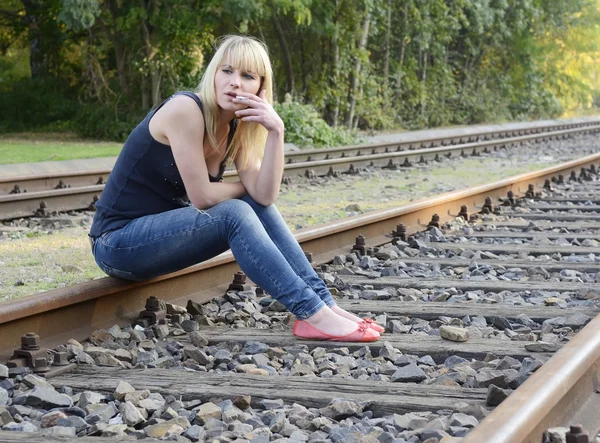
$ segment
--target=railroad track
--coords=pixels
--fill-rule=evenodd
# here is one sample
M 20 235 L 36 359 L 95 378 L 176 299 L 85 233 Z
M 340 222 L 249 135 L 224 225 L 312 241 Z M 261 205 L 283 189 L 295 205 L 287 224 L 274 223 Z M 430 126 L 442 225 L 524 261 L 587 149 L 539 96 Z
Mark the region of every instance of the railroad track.
M 120 367 L 54 365 L 45 373 L 52 384 L 65 392 L 90 390 L 124 399 L 124 392 L 114 393 L 119 380 L 128 382 L 136 391 L 127 398 L 140 404 L 143 388 L 160 395 L 182 414 L 164 413 L 169 425 L 186 425 L 186 408 L 193 410 L 192 422 L 203 425 L 207 436 L 213 437 L 244 428 L 233 425 L 241 414 L 229 403 L 216 400 L 233 399 L 240 409 L 251 403 L 271 435 L 280 433 L 287 424 L 301 424 L 312 432 L 334 433 L 339 442 L 365 430 L 366 421 L 392 437 L 418 435 L 442 436 L 441 428 L 466 436 L 461 442 L 540 442 L 547 428 L 580 423 L 594 436 L 600 426 L 593 407 L 598 400 L 594 385 L 600 350 L 599 319 L 595 319 L 581 329 L 600 309 L 595 300 L 600 297 L 594 277 L 598 272 L 600 217 L 597 213 L 599 153 L 564 165 L 449 194 L 301 231 L 296 235 L 305 250 L 312 252 L 314 263 L 341 296 L 340 305 L 355 312 L 369 313 L 388 326 L 382 340 L 369 344 L 298 341 L 290 334 L 287 315 L 265 296 L 257 295 L 241 280 L 232 282 L 238 291 L 228 291 L 229 279 L 238 270 L 230 253 L 191 268 L 147 282 L 132 283 L 106 278 L 2 304 L 0 311 L 1 354 L 9 357 L 25 332 L 35 331 L 42 337 L 37 345 L 31 336 L 24 338 L 31 354 L 36 345 L 56 349 L 55 360 L 62 365 L 77 345 L 55 348 L 71 338 L 82 341 L 90 336 L 95 348 L 88 348 L 90 358 Z M 168 360 L 148 359 L 153 349 L 167 354 L 165 340 L 151 341 L 137 329 L 112 327 L 135 322 L 149 297 L 164 299 L 172 311 L 170 321 L 183 326 L 187 314 L 175 306 L 182 305 L 196 315 L 199 333 L 187 334 L 164 325 L 149 327 L 155 337 L 168 336 L 172 351 L 185 354 L 189 369 L 203 372 L 175 371 L 159 367 Z M 444 325 L 472 326 L 476 323 L 485 326 L 469 330 L 471 337 L 465 342 L 448 341 L 426 332 Z M 140 359 L 160 368 L 153 369 L 124 369 L 129 358 L 122 349 L 116 358 L 114 349 L 127 333 Z M 0 431 L 0 441 L 53 442 L 55 437 Z M 454 220 L 459 211 L 466 217 L 480 211 L 498 211 L 499 216 L 481 214 L 471 225 Z M 361 256 L 362 267 L 346 264 L 351 248 L 375 254 Z M 419 235 L 427 222 L 452 224 L 444 236 L 437 229 Z M 153 298 L 147 303 L 150 316 L 165 315 Z M 316 409 L 294 408 L 294 419 L 277 401 Z M 484 419 L 485 413 L 511 389 L 519 387 Z M 92 430 L 98 435 L 118 431 L 97 426 Z M 529 199 L 519 200 L 518 189 L 528 189 Z M 208 420 L 218 414 L 227 426 Z M 540 336 L 550 341 L 542 345 L 531 340 Z M 116 441 L 97 437 L 77 441 Z M 44 371 L 44 361 L 38 360 L 37 371 Z M 253 301 L 264 309 L 252 312 Z M 16 364 L 12 374 L 25 371 Z M 343 429 L 333 425 L 345 419 Z M 548 199 L 536 199 L 537 191 Z M 249 322 L 255 327 L 236 327 Z M 430 415 L 444 409 L 448 414 Z M 355 238 L 363 234 L 366 244 Z M 235 359 L 235 372 L 228 366 Z M 195 330 L 194 321 L 185 324 Z
M 362 168 L 373 166 L 394 169 L 407 168 L 416 164 L 438 161 L 455 156 L 477 155 L 499 149 L 516 147 L 526 143 L 566 138 L 581 134 L 600 132 L 600 120 L 592 120 L 584 123 L 560 124 L 551 126 L 532 123 L 530 127 L 516 131 L 483 132 L 460 137 L 430 137 L 408 142 L 384 143 L 295 152 L 286 154 L 286 163 L 284 171 L 284 180 L 291 180 L 298 175 L 310 177 L 317 175 L 354 174 Z M 90 170 L 85 172 L 74 172 L 67 174 L 49 174 L 27 177 L 16 177 L 0 179 L 0 220 L 6 220 L 34 216 L 45 217 L 57 212 L 92 209 L 103 189 L 110 170 Z M 238 181 L 236 171 L 225 171 L 224 181 Z

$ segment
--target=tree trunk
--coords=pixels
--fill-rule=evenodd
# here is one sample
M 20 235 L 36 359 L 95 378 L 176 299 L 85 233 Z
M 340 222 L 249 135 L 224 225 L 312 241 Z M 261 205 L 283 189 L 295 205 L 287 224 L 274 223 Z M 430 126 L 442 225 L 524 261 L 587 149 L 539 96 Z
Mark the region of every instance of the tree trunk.
M 406 37 L 408 22 L 408 2 L 405 2 L 404 6 L 403 17 L 403 28 L 398 59 L 398 66 L 403 73 L 402 68 L 404 61 L 406 50 L 407 41 Z M 398 84 L 397 89 L 399 93 L 401 92 L 402 76 L 399 76 Z
M 389 82 L 389 71 L 390 51 L 391 23 L 392 0 L 388 0 L 387 17 L 386 29 L 385 48 L 384 58 L 383 75 L 383 91 L 384 95 L 387 95 L 388 88 Z M 387 101 L 384 103 L 388 103 Z
M 356 102 L 356 94 L 361 66 L 361 59 L 359 55 L 364 51 L 367 43 L 370 23 L 370 12 L 367 10 L 364 17 L 362 27 L 362 33 L 359 40 L 358 47 L 358 53 L 356 59 L 355 64 L 350 76 L 350 82 L 348 94 L 348 108 L 345 117 L 345 126 L 348 128 L 352 128 Z
M 325 109 L 325 119 L 330 126 L 338 126 L 339 110 L 339 100 L 337 96 L 331 93 L 337 89 L 338 85 L 340 57 L 339 54 L 339 26 L 338 22 L 339 10 L 339 0 L 335 0 L 335 11 L 334 34 L 331 41 L 329 55 L 329 64 L 330 68 L 327 82 L 328 92 L 332 95 L 329 99 Z
M 271 0 L 270 5 L 272 13 L 272 19 L 280 44 L 282 52 L 283 58 L 284 67 L 286 72 L 286 92 L 294 96 L 294 92 L 295 86 L 294 78 L 292 60 L 287 43 L 283 29 L 277 15 L 273 2 Z
M 161 88 L 160 82 L 161 74 L 158 69 L 153 65 L 154 51 L 151 39 L 151 30 L 147 20 L 142 20 L 141 26 L 142 36 L 147 61 L 148 61 L 149 76 L 151 81 L 149 95 L 152 101 L 152 108 L 156 107 L 160 104 Z M 146 106 L 143 105 L 144 110 L 150 109 L 147 105 L 148 99 L 147 82 L 143 82 L 142 85 L 146 85 L 143 91 L 143 103 L 146 102 Z M 145 0 L 140 0 L 142 7 L 146 8 Z M 150 0 L 150 4 L 154 2 Z
M 125 61 L 125 52 L 122 45 L 123 37 L 119 31 L 117 26 L 117 22 L 120 16 L 120 13 L 117 0 L 107 0 L 107 5 L 113 20 L 112 25 L 112 29 L 109 31 L 109 35 L 114 48 L 117 71 L 117 75 L 120 89 L 125 96 L 128 96 L 129 91 L 127 80 Z
M 30 50 L 30 67 L 32 79 L 46 77 L 49 71 L 48 60 L 48 55 L 43 46 L 43 35 L 40 26 L 41 16 L 40 11 L 44 6 L 42 0 L 23 0 L 22 2 L 25 8 L 29 31 L 28 33 Z

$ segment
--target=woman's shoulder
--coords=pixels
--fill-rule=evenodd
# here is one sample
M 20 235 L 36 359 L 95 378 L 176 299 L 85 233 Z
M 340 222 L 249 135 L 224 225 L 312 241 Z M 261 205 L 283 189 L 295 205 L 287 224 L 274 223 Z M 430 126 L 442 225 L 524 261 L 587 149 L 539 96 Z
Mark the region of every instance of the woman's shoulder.
M 168 118 L 185 119 L 189 118 L 196 119 L 199 113 L 203 116 L 203 108 L 199 97 L 194 93 L 190 91 L 183 91 L 173 94 L 159 111 L 164 118 Z

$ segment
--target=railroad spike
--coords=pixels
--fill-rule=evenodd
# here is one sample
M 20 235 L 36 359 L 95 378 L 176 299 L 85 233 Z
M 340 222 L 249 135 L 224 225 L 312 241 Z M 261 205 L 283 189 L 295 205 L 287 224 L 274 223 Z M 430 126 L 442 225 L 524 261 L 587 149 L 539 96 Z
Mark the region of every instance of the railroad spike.
M 577 181 L 577 176 L 575 171 L 571 171 L 570 176 L 568 180 L 569 182 L 573 181 Z
M 165 308 L 161 308 L 160 300 L 155 296 L 150 296 L 146 301 L 145 310 L 141 311 L 138 319 L 135 324 L 139 325 L 147 329 L 150 325 L 158 324 L 162 321 L 166 320 L 167 313 Z
M 583 429 L 582 425 L 577 424 L 575 425 L 571 425 L 569 431 L 565 435 L 566 439 L 566 443 L 589 443 L 589 437 L 587 433 Z
M 412 163 L 407 159 L 409 158 L 405 158 L 405 160 L 401 165 L 401 167 L 411 167 L 412 165 Z
M 35 217 L 48 218 L 52 215 L 45 202 L 41 201 L 38 209 L 34 212 L 33 216 Z
M 434 227 L 439 229 L 440 227 L 440 218 L 438 214 L 433 214 L 431 219 L 427 226 L 427 228 L 428 230 Z
M 358 235 L 355 240 L 355 245 L 352 247 L 351 252 L 355 252 L 359 257 L 361 257 L 367 254 L 367 250 L 366 241 L 365 237 L 362 235 Z
M 94 195 L 90 204 L 87 209 L 89 211 L 95 211 L 96 209 L 96 204 L 99 200 L 99 199 L 98 195 Z
M 104 179 L 101 175 L 97 180 L 96 185 L 100 185 L 104 184 Z
M 244 272 L 239 271 L 235 273 L 232 283 L 228 286 L 228 291 L 249 291 L 252 287 L 246 283 L 247 278 Z
M 535 190 L 534 192 L 535 187 L 533 184 L 529 184 L 528 187 L 528 189 L 525 194 L 525 197 L 528 198 L 532 199 L 535 198 Z
M 425 160 L 423 155 L 421 155 L 418 163 L 421 164 L 426 164 L 429 163 Z
M 21 193 L 21 190 L 19 185 L 17 184 L 15 184 L 13 188 L 9 193 L 10 194 L 17 194 Z
M 467 205 L 462 205 L 460 211 L 458 215 L 458 217 L 462 217 L 465 221 L 468 221 L 469 220 L 468 209 Z
M 400 240 L 405 242 L 406 240 L 406 227 L 404 224 L 400 223 L 398 224 L 397 225 L 396 230 L 393 230 L 392 233 L 394 240 Z
M 41 349 L 39 343 L 39 336 L 33 332 L 29 332 L 21 337 L 21 348 L 15 349 L 11 358 L 6 365 L 9 369 L 13 369 L 21 367 L 26 367 L 32 369 L 34 373 L 42 374 L 49 371 L 50 369 L 48 365 L 47 353 L 47 349 Z
M 544 184 L 543 188 L 549 191 L 552 191 L 551 185 L 551 181 L 550 179 L 546 179 L 544 183 Z

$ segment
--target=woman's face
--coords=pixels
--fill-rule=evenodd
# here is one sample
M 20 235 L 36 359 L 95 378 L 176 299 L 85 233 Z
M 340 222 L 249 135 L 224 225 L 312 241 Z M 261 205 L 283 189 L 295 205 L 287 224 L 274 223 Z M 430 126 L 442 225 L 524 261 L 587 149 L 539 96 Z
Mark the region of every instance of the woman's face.
M 246 108 L 245 104 L 237 104 L 232 101 L 240 92 L 258 94 L 261 83 L 261 78 L 257 73 L 241 70 L 224 62 L 218 69 L 214 79 L 217 103 L 223 110 L 234 111 Z

